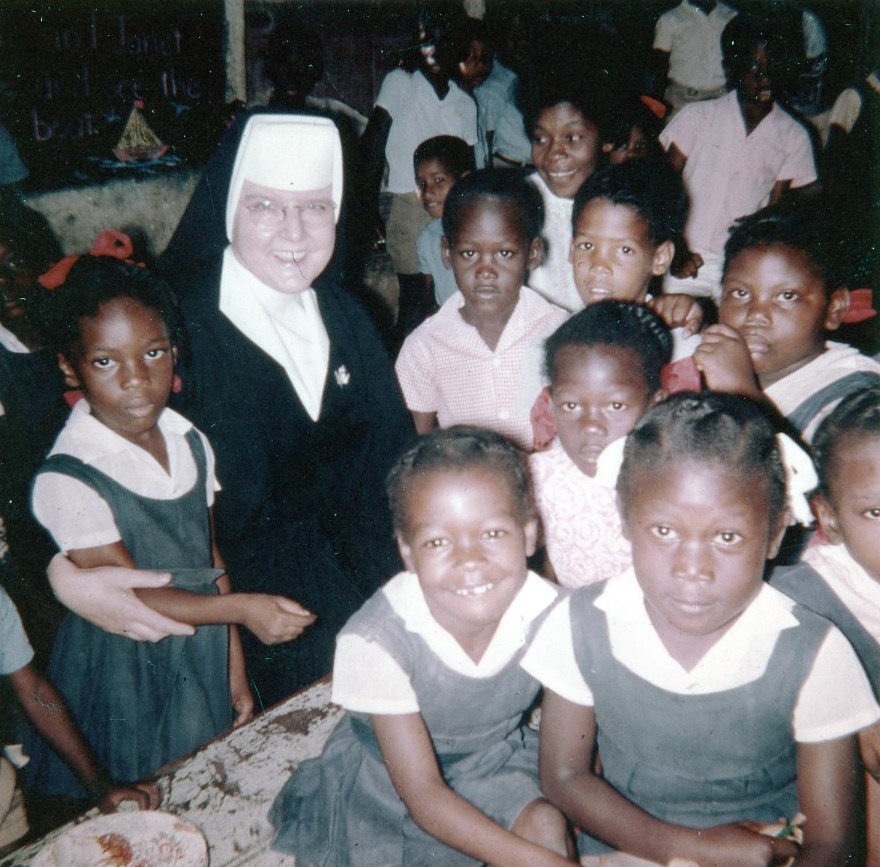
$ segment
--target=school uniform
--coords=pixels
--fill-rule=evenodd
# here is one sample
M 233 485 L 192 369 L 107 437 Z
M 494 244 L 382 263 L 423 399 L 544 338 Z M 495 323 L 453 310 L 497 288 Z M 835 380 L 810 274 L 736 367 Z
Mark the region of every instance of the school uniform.
M 369 714 L 422 714 L 446 783 L 457 793 L 507 829 L 527 804 L 542 797 L 537 776 L 537 735 L 523 725 L 523 715 L 536 699 L 540 685 L 517 664 L 539 624 L 557 599 L 559 590 L 532 572 L 502 618 L 480 662 L 474 662 L 451 635 L 434 620 L 414 573 L 398 574 L 353 617 L 340 635 L 334 670 L 333 700 L 350 711 L 330 736 L 321 757 L 302 763 L 280 793 L 269 813 L 276 832 L 273 848 L 295 854 L 301 867 L 383 867 L 387 865 L 469 867 L 480 862 L 451 849 L 417 827 L 393 787 L 369 721 Z
M 833 625 L 766 585 L 730 628 L 689 672 L 671 657 L 649 619 L 635 573 L 630 571 L 603 584 L 578 590 L 549 615 L 523 661 L 523 667 L 566 700 L 596 709 L 598 743 L 605 779 L 631 801 L 662 820 L 696 828 L 746 819 L 765 823 L 797 812 L 795 744 L 831 740 L 850 735 L 880 719 L 880 711 L 863 670 L 848 643 Z M 585 836 L 580 843 L 585 854 L 608 851 L 603 845 Z
M 213 568 L 208 496 L 214 487 L 205 439 L 186 420 L 166 408 L 157 423 L 166 443 L 170 465 L 167 473 L 152 456 L 91 416 L 85 401 L 80 401 L 36 478 L 33 497 L 35 514 L 51 533 L 60 550 L 82 549 L 121 541 L 138 568 L 170 571 L 173 586 L 210 596 L 219 592 L 215 582 L 223 571 Z M 141 642 L 106 632 L 71 612 L 64 619 L 55 641 L 47 675 L 63 695 L 75 719 L 98 758 L 113 779 L 126 783 L 143 779 L 163 765 L 191 751 L 232 726 L 232 711 L 228 671 L 228 627 L 224 625 L 201 626 L 193 636 L 170 636 L 157 643 Z M 35 733 L 25 743 L 32 760 L 26 768 L 27 787 L 48 795 L 83 798 L 89 794 L 61 756 Z M 167 496 L 149 496 L 140 492 L 145 489 Z M 134 478 L 139 491 L 126 484 Z
M 774 569 L 770 579 L 772 585 L 801 604 L 820 614 L 835 624 L 852 644 L 871 682 L 876 696 L 880 696 L 880 585 L 852 557 L 844 545 L 820 545 L 807 549 L 800 564 Z

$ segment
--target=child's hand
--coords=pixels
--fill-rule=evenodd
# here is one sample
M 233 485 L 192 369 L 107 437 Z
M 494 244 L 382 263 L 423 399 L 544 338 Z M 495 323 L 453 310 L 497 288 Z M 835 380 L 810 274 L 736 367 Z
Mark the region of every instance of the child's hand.
M 748 348 L 741 336 L 736 330 L 726 325 L 716 324 L 706 328 L 702 335 L 702 341 L 695 351 L 693 358 L 705 381 L 707 388 L 711 390 L 745 395 L 751 397 L 761 397 L 761 392 L 756 383 L 754 370 Z
M 49 581 L 56 596 L 66 607 L 105 631 L 137 640 L 157 641 L 169 635 L 192 635 L 195 631 L 191 625 L 173 620 L 155 611 L 139 600 L 133 590 L 137 588 L 157 588 L 166 586 L 170 580 L 169 574 L 117 567 L 103 567 L 92 569 L 80 569 L 62 554 L 57 554 L 48 566 Z
M 316 620 L 316 616 L 293 600 L 285 597 L 265 594 L 245 594 L 244 614 L 241 623 L 245 626 L 265 644 L 283 643 L 298 638 L 306 628 Z
M 134 802 L 140 810 L 152 810 L 157 808 L 161 801 L 161 795 L 159 787 L 154 783 L 137 783 L 126 786 L 116 786 L 108 791 L 101 799 L 98 805 L 102 813 L 114 813 L 123 802 Z
M 670 328 L 682 327 L 684 337 L 689 337 L 699 332 L 703 322 L 703 310 L 699 303 L 692 296 L 681 293 L 666 294 L 652 298 L 648 305 L 663 321 Z
M 230 693 L 235 716 L 233 723 L 234 728 L 240 727 L 253 719 L 255 703 L 248 682 L 246 673 L 243 666 L 230 666 Z
M 798 855 L 800 848 L 794 841 L 767 836 L 759 832 L 755 826 L 745 823 L 737 824 L 719 825 L 693 832 L 696 836 L 696 845 L 694 851 L 687 856 L 704 867 L 766 867 L 783 862 Z
M 880 783 L 880 723 L 877 724 L 858 733 L 858 742 L 862 762 L 867 772 Z

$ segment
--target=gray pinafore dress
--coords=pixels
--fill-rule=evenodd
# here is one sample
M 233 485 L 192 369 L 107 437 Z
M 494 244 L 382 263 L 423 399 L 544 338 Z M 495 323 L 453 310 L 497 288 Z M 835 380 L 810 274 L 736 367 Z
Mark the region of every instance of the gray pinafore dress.
M 156 643 L 136 641 L 104 631 L 70 612 L 63 622 L 56 637 L 47 674 L 61 692 L 95 754 L 117 782 L 132 782 L 145 778 L 161 766 L 193 750 L 232 726 L 232 712 L 228 678 L 228 627 L 224 625 L 200 626 L 194 636 L 169 636 Z M 194 428 L 185 435 L 199 472 L 193 489 L 173 501 L 141 498 L 105 474 L 69 455 L 54 455 L 46 460 L 39 471 L 66 474 L 92 487 L 110 506 L 125 546 L 138 568 L 172 572 L 172 586 L 198 593 L 217 594 L 216 580 L 223 572 L 213 568 L 209 515 L 205 496 L 206 460 L 203 445 Z M 26 745 L 32 761 L 26 766 L 25 785 L 44 794 L 83 798 L 88 795 L 72 770 L 50 746 L 33 732 Z
M 409 676 L 447 785 L 498 823 L 508 829 L 527 803 L 542 797 L 537 776 L 537 734 L 523 725 L 523 715 L 538 697 L 539 683 L 518 666 L 525 646 L 494 676 L 477 679 L 454 672 L 435 654 L 421 636 L 409 631 L 379 590 L 350 621 L 345 630 L 381 643 Z M 440 843 L 417 827 L 393 788 L 367 715 L 347 713 L 329 738 L 320 757 L 302 763 L 277 796 L 268 817 L 277 830 L 272 848 L 295 854 L 298 867 L 470 867 L 480 863 Z M 531 625 L 532 635 L 543 618 L 539 616 Z
M 660 820 L 694 828 L 741 821 L 773 822 L 782 817 L 792 818 L 797 813 L 796 752 L 792 720 L 797 698 L 831 623 L 798 605 L 792 611 L 800 626 L 781 631 L 764 675 L 751 683 L 721 692 L 687 696 L 666 691 L 637 676 L 612 655 L 605 613 L 592 604 L 604 588 L 602 584 L 576 591 L 571 598 L 571 626 L 577 663 L 593 693 L 597 724 L 597 742 L 605 779 L 626 798 Z M 582 854 L 596 854 L 610 850 L 604 845 L 582 834 L 579 843 Z

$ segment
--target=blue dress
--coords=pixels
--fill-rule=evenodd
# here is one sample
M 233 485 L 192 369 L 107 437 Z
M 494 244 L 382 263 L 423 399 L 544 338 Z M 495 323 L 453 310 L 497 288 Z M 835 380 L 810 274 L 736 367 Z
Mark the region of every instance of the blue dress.
M 194 636 L 169 636 L 156 643 L 136 641 L 104 631 L 70 612 L 58 630 L 47 674 L 65 698 L 86 739 L 113 779 L 129 783 L 149 776 L 161 766 L 193 750 L 232 726 L 232 712 L 228 674 L 228 627 L 224 625 L 200 626 Z M 110 505 L 124 545 L 139 568 L 172 572 L 172 586 L 199 593 L 217 594 L 216 578 L 223 572 L 213 568 L 208 508 L 205 496 L 206 458 L 198 433 L 193 428 L 185 435 L 198 468 L 198 477 L 192 489 L 175 500 L 156 500 L 137 496 L 107 475 L 68 455 L 54 455 L 45 461 L 40 472 L 64 473 L 89 485 Z M 25 787 L 49 795 L 83 798 L 88 794 L 63 758 L 33 732 L 25 745 L 32 761 L 26 766 Z
M 454 671 L 432 650 L 422 636 L 408 630 L 381 590 L 349 621 L 345 630 L 381 644 L 409 677 L 447 785 L 502 826 L 509 828 L 524 807 L 542 797 L 537 776 L 537 734 L 523 724 L 523 714 L 536 702 L 540 684 L 518 666 L 529 640 L 494 677 L 472 678 Z M 428 867 L 470 867 L 479 863 L 439 842 L 416 826 L 392 785 L 367 715 L 350 713 L 343 718 L 329 738 L 320 757 L 302 763 L 277 796 L 269 817 L 277 832 L 272 848 L 295 854 L 298 867 Z M 556 596 L 550 595 L 546 608 L 527 628 L 530 640 Z

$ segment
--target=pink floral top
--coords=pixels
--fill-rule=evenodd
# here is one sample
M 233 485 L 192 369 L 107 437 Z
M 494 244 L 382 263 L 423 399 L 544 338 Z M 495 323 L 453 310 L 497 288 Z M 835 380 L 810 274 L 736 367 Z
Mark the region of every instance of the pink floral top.
M 567 455 L 557 439 L 548 450 L 531 455 L 530 459 L 536 502 L 543 525 L 549 557 L 559 583 L 570 589 L 595 583 L 623 572 L 632 566 L 630 543 L 623 537 L 614 489 L 582 473 Z

